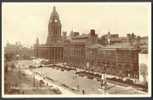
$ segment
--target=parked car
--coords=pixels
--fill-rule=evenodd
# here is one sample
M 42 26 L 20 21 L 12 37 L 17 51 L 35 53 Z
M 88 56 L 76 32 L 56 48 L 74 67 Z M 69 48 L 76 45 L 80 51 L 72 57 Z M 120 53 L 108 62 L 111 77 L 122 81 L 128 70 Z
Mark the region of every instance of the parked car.
M 52 87 L 49 89 L 57 94 L 62 94 L 62 92 L 56 87 Z
M 39 65 L 39 68 L 43 67 L 43 65 Z
M 9 89 L 7 92 L 10 94 L 19 94 L 20 92 L 20 90 L 18 89 Z
M 50 63 L 48 60 L 43 60 L 39 63 L 46 65 Z
M 32 65 L 29 65 L 29 68 L 36 68 Z
M 91 79 L 95 78 L 91 75 L 88 75 L 89 80 L 90 79 Z
M 132 80 L 128 79 L 127 80 L 126 78 L 125 83 L 130 84 L 134 84 L 134 82 Z
M 40 82 L 40 85 L 44 85 L 46 83 L 42 80 L 38 81 Z

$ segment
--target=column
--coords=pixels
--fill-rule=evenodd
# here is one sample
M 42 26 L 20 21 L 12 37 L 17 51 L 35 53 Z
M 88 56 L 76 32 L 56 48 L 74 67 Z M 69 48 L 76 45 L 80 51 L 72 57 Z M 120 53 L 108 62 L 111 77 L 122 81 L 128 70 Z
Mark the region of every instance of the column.
M 53 48 L 51 46 L 50 48 L 50 60 L 52 63 L 53 52 Z
M 58 55 L 57 53 L 58 57 L 58 61 L 60 61 L 60 49 L 62 48 L 58 47 Z
M 54 47 L 52 47 L 52 60 L 54 64 Z
M 56 55 L 55 54 L 56 61 L 58 61 L 58 54 L 59 50 L 58 49 L 60 48 L 56 47 L 56 51 L 55 49 Z

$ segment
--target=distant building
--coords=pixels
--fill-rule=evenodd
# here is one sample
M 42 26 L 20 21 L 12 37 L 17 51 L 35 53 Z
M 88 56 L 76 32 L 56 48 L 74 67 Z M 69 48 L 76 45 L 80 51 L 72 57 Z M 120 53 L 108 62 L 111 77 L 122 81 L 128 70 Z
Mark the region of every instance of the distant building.
M 148 37 L 146 36 L 142 37 L 141 36 L 140 43 L 142 45 L 148 45 Z
M 17 57 L 18 54 L 19 58 L 20 59 L 28 59 L 32 57 L 33 55 L 34 57 L 33 53 L 34 55 L 33 48 L 28 48 L 23 46 L 23 45 L 17 43 L 15 44 L 7 44 L 4 48 L 4 54 L 9 57 L 9 59 L 15 60 Z
M 80 41 L 84 40 L 82 41 L 87 41 L 89 37 L 89 35 L 87 34 L 84 34 L 80 35 L 76 35 L 71 38 L 71 40 L 82 40 Z
M 101 39 L 105 40 L 101 42 L 105 42 L 101 44 L 112 45 L 116 43 L 121 43 L 122 41 L 120 37 L 119 38 L 119 34 L 111 34 L 109 31 L 108 34 L 102 36 Z
M 95 32 L 94 28 L 93 30 L 92 28 L 88 34 L 83 34 L 79 35 L 78 32 L 74 34 L 77 34 L 70 39 L 73 41 L 83 41 L 87 44 L 90 44 L 97 43 L 98 38 L 96 33 Z
M 67 40 L 67 32 L 63 32 L 63 41 Z
M 80 33 L 78 32 L 73 32 L 73 29 L 70 34 L 71 38 L 71 39 L 75 38 L 75 37 L 80 35 Z
M 146 35 L 145 37 L 141 37 L 139 41 L 138 39 L 139 42 L 140 48 L 141 49 L 141 53 L 148 53 L 148 37 Z

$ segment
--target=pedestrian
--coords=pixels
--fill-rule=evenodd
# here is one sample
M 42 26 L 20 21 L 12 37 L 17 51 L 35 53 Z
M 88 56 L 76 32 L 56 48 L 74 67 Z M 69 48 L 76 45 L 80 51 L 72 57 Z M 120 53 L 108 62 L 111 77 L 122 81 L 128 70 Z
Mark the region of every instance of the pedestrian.
M 77 89 L 79 90 L 79 85 L 77 85 Z
M 85 94 L 85 90 L 83 88 L 82 92 L 83 96 Z
M 101 83 L 101 89 L 103 87 L 103 83 Z

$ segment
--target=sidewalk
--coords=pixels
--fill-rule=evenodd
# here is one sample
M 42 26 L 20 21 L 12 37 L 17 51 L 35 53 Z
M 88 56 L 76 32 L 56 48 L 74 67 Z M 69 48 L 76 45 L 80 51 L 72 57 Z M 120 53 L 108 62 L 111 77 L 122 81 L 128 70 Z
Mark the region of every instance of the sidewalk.
M 29 70 L 25 70 L 24 73 L 28 75 L 35 75 L 35 79 L 40 80 L 42 80 L 46 83 L 44 84 L 48 84 L 48 86 L 52 86 L 61 90 L 62 92 L 61 96 L 62 95 L 76 95 L 76 94 L 61 86 L 57 85 L 53 82 L 51 80 L 45 79 L 43 79 L 45 78 L 41 76 L 37 74 L 37 75 L 33 72 L 28 69 Z

